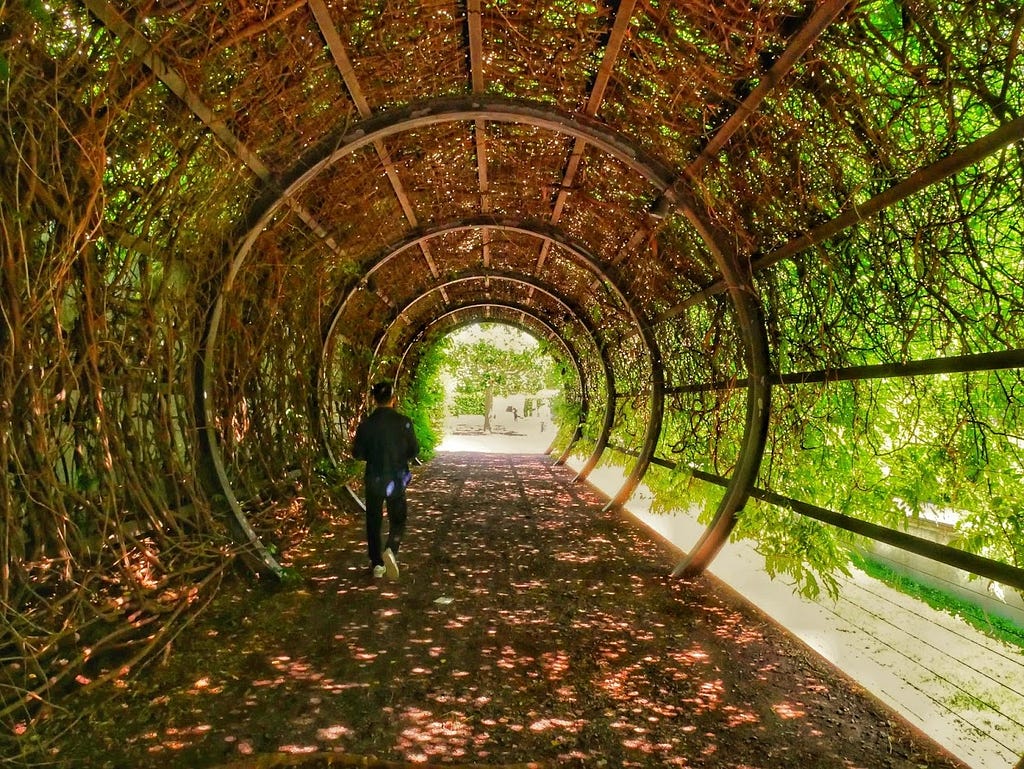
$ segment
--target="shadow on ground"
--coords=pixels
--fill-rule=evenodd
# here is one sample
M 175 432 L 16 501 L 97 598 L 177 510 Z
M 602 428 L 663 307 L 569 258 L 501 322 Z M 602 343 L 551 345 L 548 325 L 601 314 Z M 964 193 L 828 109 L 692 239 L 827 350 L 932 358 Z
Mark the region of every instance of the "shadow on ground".
M 164 666 L 150 668 L 65 739 L 61 756 L 81 767 L 210 767 L 273 752 L 301 756 L 333 751 L 400 762 L 497 765 L 536 760 L 560 766 L 659 767 L 954 767 L 958 764 L 714 581 L 674 582 L 665 575 L 679 555 L 622 514 L 602 511 L 603 499 L 545 456 L 445 453 L 418 471 L 410 492 L 411 526 L 400 556 L 403 569 L 399 583 L 372 579 L 366 567 L 361 521 L 345 514 L 288 556 L 305 579 L 300 587 L 229 586 Z

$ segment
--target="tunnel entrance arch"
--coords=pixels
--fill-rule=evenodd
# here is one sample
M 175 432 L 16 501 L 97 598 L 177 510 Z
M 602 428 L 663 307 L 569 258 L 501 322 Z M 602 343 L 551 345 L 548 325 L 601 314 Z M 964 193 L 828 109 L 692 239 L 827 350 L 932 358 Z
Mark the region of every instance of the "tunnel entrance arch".
M 212 372 L 211 350 L 215 347 L 225 298 L 263 228 L 278 209 L 290 203 L 298 191 L 340 159 L 378 139 L 429 125 L 470 120 L 520 122 L 583 139 L 618 159 L 660 190 L 660 215 L 678 206 L 705 242 L 727 284 L 728 293 L 736 305 L 741 334 L 747 344 L 750 387 L 744 440 L 736 468 L 715 522 L 698 549 L 705 557 L 689 559 L 686 571 L 698 571 L 724 541 L 748 495 L 763 453 L 769 409 L 769 390 L 765 384 L 768 367 L 765 333 L 758 298 L 748 275 L 741 270 L 739 255 L 727 248 L 728 240 L 716 233 L 697 198 L 681 194 L 677 180 L 666 167 L 601 124 L 539 105 L 507 100 L 443 98 L 369 118 L 359 128 L 323 142 L 286 174 L 278 192 L 256 200 L 247 219 L 251 224 L 241 239 L 211 308 L 196 377 L 197 413 L 203 462 L 214 471 L 206 474 L 226 499 L 239 530 L 259 552 L 260 546 L 250 530 L 229 483 L 212 424 L 208 382 Z M 661 362 L 646 324 L 638 328 L 651 353 L 652 408 L 639 459 L 612 504 L 622 504 L 641 480 L 655 450 L 661 426 L 664 384 Z

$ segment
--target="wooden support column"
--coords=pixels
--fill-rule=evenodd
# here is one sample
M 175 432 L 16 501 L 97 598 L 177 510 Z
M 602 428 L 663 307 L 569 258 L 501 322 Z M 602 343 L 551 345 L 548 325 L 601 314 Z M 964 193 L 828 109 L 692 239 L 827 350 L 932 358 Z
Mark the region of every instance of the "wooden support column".
M 647 323 L 638 318 L 640 329 L 651 362 L 650 405 L 650 412 L 644 438 L 637 461 L 623 484 L 606 506 L 606 510 L 619 508 L 630 498 L 645 475 L 655 454 L 661 431 L 664 413 L 665 384 L 663 363 L 660 352 L 652 331 Z
M 672 576 L 690 577 L 702 573 L 724 545 L 736 523 L 738 513 L 746 502 L 756 481 L 767 439 L 771 395 L 769 349 L 761 301 L 754 290 L 750 274 L 741 270 L 739 254 L 725 246 L 729 242 L 724 234 L 712 227 L 706 213 L 692 199 L 684 207 L 684 212 L 712 251 L 729 290 L 734 307 L 741 336 L 744 341 L 748 374 L 747 403 L 743 439 L 734 471 L 713 519 L 689 553 L 673 570 Z

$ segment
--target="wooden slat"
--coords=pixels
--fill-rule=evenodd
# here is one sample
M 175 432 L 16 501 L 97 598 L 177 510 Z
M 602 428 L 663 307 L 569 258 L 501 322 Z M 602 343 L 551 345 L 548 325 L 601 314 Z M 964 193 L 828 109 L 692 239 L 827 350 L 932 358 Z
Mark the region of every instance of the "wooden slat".
M 607 42 L 601 64 L 595 77 L 586 109 L 586 113 L 590 116 L 596 116 L 605 95 L 610 77 L 622 48 L 636 4 L 636 0 L 623 0 L 618 6 L 614 23 Z
M 252 150 L 242 142 L 187 83 L 181 75 L 154 51 L 152 44 L 131 26 L 115 7 L 103 0 L 83 0 L 87 9 L 121 40 L 124 45 L 152 71 L 161 82 L 186 105 L 189 109 L 218 139 L 228 149 L 265 183 L 271 179 L 271 172 Z
M 636 4 L 636 0 L 625 0 L 619 4 L 613 24 L 586 107 L 586 114 L 591 117 L 596 116 L 605 95 L 610 77 L 622 48 Z M 569 192 L 575 183 L 582 157 L 587 145 L 585 140 L 577 138 L 568 160 L 562 182 L 555 198 L 550 221 L 554 225 L 560 221 Z M 550 251 L 551 243 L 545 239 L 540 251 L 534 273 L 539 276 Z
M 757 112 L 765 98 L 777 87 L 796 64 L 810 49 L 822 34 L 836 19 L 849 4 L 849 0 L 828 0 L 820 5 L 802 27 L 792 38 L 786 48 L 773 65 L 760 79 L 758 83 L 739 105 L 736 110 L 708 142 L 700 154 L 687 168 L 687 173 L 695 175 L 716 155 L 722 150 L 728 141 L 751 116 Z
M 483 59 L 482 13 L 481 0 L 467 0 L 467 22 L 470 54 L 471 86 L 473 93 L 482 93 L 484 89 L 483 69 L 482 65 Z
M 372 114 L 371 107 L 364 94 L 353 65 L 324 0 L 309 0 L 309 5 L 330 51 L 348 92 L 362 118 L 369 118 Z M 395 196 L 410 227 L 414 228 L 420 226 L 410 198 L 405 189 L 389 151 L 382 141 L 374 141 L 374 147 Z M 439 273 L 431 253 L 425 244 L 420 244 L 420 250 L 432 276 L 436 279 Z M 443 300 L 448 301 L 447 293 L 442 291 Z
M 908 178 L 860 204 L 854 204 L 841 214 L 807 233 L 794 238 L 776 250 L 753 260 L 751 264 L 752 271 L 758 271 L 787 258 L 791 258 L 926 188 L 942 181 L 1014 143 L 1024 140 L 1024 118 L 1017 118 L 944 158 L 911 174 Z M 718 280 L 663 313 L 655 319 L 656 323 L 676 317 L 689 307 L 725 291 L 727 287 L 724 281 Z
M 700 172 L 710 160 L 722 151 L 728 142 L 749 118 L 756 113 L 767 96 L 777 89 L 786 76 L 814 45 L 821 35 L 838 17 L 849 4 L 850 0 L 828 0 L 818 6 L 807 21 L 790 40 L 786 48 L 773 65 L 759 80 L 757 84 L 726 121 L 714 134 L 696 158 L 688 165 L 679 178 L 658 202 L 666 205 L 671 200 L 679 200 L 682 189 L 693 185 Z M 638 242 L 651 231 L 643 226 L 633 238 Z M 665 217 L 672 206 L 655 204 L 660 210 L 658 216 Z
M 335 62 L 337 68 L 360 115 L 365 118 L 370 116 L 371 109 L 364 95 L 345 46 L 339 34 L 328 9 L 322 0 L 308 0 L 309 7 L 313 13 L 321 32 Z
M 104 0 L 83 0 L 86 8 L 123 42 L 125 46 L 148 67 L 165 86 L 182 101 L 193 114 L 218 140 L 228 150 L 258 178 L 267 185 L 273 185 L 273 174 L 267 165 L 231 130 L 187 83 L 181 75 L 154 51 L 152 44 L 127 21 L 114 6 Z M 284 202 L 331 250 L 337 250 L 337 245 L 311 213 L 294 198 L 286 195 Z

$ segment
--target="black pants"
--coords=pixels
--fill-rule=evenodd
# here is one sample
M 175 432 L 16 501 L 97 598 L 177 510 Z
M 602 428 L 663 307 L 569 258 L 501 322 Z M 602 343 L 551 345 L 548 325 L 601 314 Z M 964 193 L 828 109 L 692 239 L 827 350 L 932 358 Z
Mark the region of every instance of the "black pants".
M 397 555 L 406 526 L 407 514 L 407 504 L 404 484 L 401 478 L 391 478 L 367 477 L 365 485 L 366 519 L 366 531 L 369 561 L 375 566 L 383 564 L 382 551 L 382 532 L 384 507 L 386 502 L 389 523 L 389 528 L 386 545 Z

